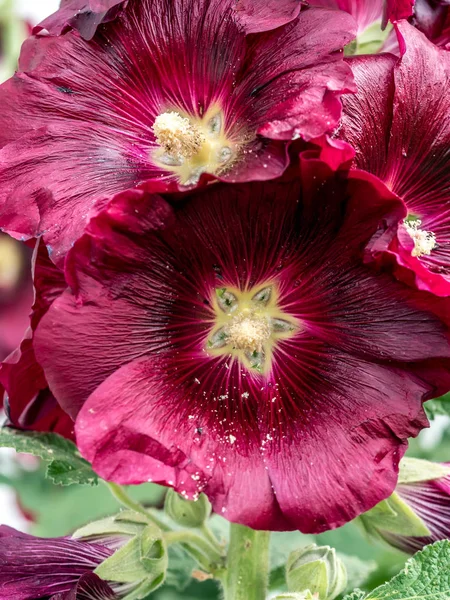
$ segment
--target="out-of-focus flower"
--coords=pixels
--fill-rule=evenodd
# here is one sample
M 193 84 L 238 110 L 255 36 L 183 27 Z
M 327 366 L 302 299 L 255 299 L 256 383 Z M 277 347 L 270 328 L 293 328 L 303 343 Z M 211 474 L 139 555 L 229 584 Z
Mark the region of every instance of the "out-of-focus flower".
M 38 242 L 33 256 L 32 265 L 28 264 L 29 271 L 33 273 L 34 286 L 36 291 L 33 306 L 31 310 L 32 297 L 28 298 L 27 311 L 22 311 L 21 327 L 15 340 L 15 350 L 0 364 L 0 390 L 3 394 L 3 404 L 7 417 L 7 424 L 22 429 L 40 431 L 53 431 L 71 439 L 74 437 L 74 425 L 72 420 L 61 408 L 50 391 L 42 369 L 36 360 L 33 345 L 34 330 L 42 317 L 56 297 L 62 293 L 66 287 L 64 275 L 50 260 L 43 243 Z M 19 245 L 14 239 L 4 236 L 8 243 Z M 31 281 L 29 281 L 30 295 L 32 296 Z
M 416 0 L 384 0 L 383 27 L 387 25 L 388 21 L 397 21 L 403 19 L 408 19 L 413 13 L 413 8 Z
M 422 461 L 414 461 L 423 464 L 422 471 L 417 471 L 414 476 L 398 485 L 393 496 L 376 507 L 360 518 L 367 531 L 402 551 L 413 554 L 427 545 L 450 537 L 450 463 L 439 465 L 435 465 Z M 435 475 L 434 471 L 442 473 Z
M 447 47 L 450 43 L 450 4 L 449 0 L 416 0 L 414 10 L 414 24 L 434 43 L 440 46 Z
M 161 198 L 135 189 L 117 196 L 107 210 L 94 219 L 66 258 L 66 277 L 70 288 L 55 300 L 37 328 L 34 341 L 36 356 L 59 403 L 75 419 L 78 448 L 103 478 L 126 484 L 152 480 L 173 487 L 186 498 L 194 498 L 204 491 L 219 514 L 255 528 L 315 532 L 341 525 L 393 493 L 397 478 L 397 466 L 409 438 L 427 424 L 421 405 L 422 400 L 445 392 L 450 385 L 448 330 L 433 312 L 448 313 L 448 300 L 430 297 L 363 263 L 386 248 L 405 213 L 404 205 L 376 178 L 364 172 L 335 173 L 328 165 L 307 154 L 302 156 L 300 173 L 294 181 L 233 186 L 216 184 L 174 207 Z
M 21 45 L 30 32 L 30 27 L 19 17 L 15 13 L 13 0 L 0 0 L 0 83 L 12 75 L 15 69 Z
M 157 588 L 164 580 L 167 567 L 167 550 L 160 530 L 153 525 L 145 523 L 142 519 L 135 519 L 134 513 L 129 512 L 92 523 L 74 533 L 71 537 L 44 539 L 21 533 L 9 527 L 0 526 L 0 600 L 97 600 L 117 600 L 130 597 L 143 598 Z
M 0 88 L 0 183 L 0 226 L 15 236 L 34 236 L 42 232 L 54 260 L 58 262 L 81 234 L 89 215 L 116 193 L 140 185 L 152 185 L 152 191 L 187 189 L 214 176 L 227 180 L 268 180 L 281 174 L 288 164 L 287 143 L 295 137 L 316 138 L 337 125 L 341 112 L 340 94 L 354 89 L 351 70 L 342 59 L 342 47 L 354 37 L 354 21 L 347 13 L 320 8 L 292 9 L 292 0 L 268 2 L 263 10 L 255 0 L 242 0 L 236 6 L 233 0 L 131 0 L 118 18 L 99 29 L 90 43 L 71 30 L 61 37 L 40 36 L 28 39 L 23 48 L 18 73 Z
M 398 60 L 391 55 L 359 57 L 350 60 L 359 91 L 356 97 L 345 100 L 343 120 L 338 135 L 349 142 L 356 150 L 355 167 L 364 169 L 376 175 L 407 204 L 408 215 L 390 249 L 398 264 L 398 277 L 443 297 L 450 294 L 450 117 L 450 54 L 428 41 L 423 34 L 406 22 L 396 24 L 404 55 Z
M 28 326 L 29 316 L 33 299 L 33 294 L 31 280 L 31 251 L 21 243 L 4 234 L 0 234 L 0 361 L 4 358 L 18 346 Z

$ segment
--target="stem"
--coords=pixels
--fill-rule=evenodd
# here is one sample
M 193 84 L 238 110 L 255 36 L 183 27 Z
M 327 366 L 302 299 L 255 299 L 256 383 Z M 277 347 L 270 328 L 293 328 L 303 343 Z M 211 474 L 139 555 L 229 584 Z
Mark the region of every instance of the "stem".
M 224 558 L 223 554 L 219 551 L 206 540 L 195 532 L 187 530 L 181 530 L 166 533 L 165 538 L 167 545 L 179 543 L 184 544 L 198 548 L 208 559 L 208 562 L 214 564 L 218 565 L 222 562 Z
M 122 486 L 119 485 L 112 482 L 105 482 L 112 494 L 120 504 L 129 509 L 144 515 L 160 528 L 163 531 L 168 531 L 169 527 L 161 520 L 150 511 L 144 508 L 141 504 L 130 497 Z
M 225 600 L 265 600 L 267 591 L 269 570 L 269 552 L 270 532 L 256 531 L 237 524 L 230 524 L 230 544 L 228 554 L 228 564 L 227 573 L 223 582 L 225 594 Z

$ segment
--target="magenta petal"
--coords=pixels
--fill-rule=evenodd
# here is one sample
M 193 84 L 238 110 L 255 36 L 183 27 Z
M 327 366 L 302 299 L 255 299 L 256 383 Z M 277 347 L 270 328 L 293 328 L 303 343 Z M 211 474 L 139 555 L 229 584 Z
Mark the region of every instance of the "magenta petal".
M 247 33 L 253 33 L 266 31 L 277 28 L 288 23 L 297 17 L 301 8 L 301 4 L 299 0 L 266 0 L 264 3 L 259 0 L 238 0 L 235 9 L 238 15 L 239 20 Z
M 118 600 L 119 598 L 107 583 L 102 580 L 96 575 L 93 573 L 89 573 L 82 576 L 73 589 L 69 592 L 64 600 Z
M 100 24 L 114 19 L 118 13 L 119 5 L 125 4 L 126 0 L 63 0 L 60 7 L 57 12 L 48 17 L 34 28 L 34 33 L 38 33 L 43 30 L 47 31 L 52 35 L 59 35 L 68 29 L 72 28 L 78 30 L 84 39 L 90 40 L 95 34 L 97 28 Z
M 358 33 L 362 33 L 364 30 L 382 17 L 384 0 L 310 0 L 309 3 L 312 6 L 318 6 L 338 9 L 346 12 L 352 15 L 355 19 L 358 25 Z
M 340 60 L 343 37 L 346 44 L 354 38 L 356 33 L 356 25 L 351 16 L 345 13 L 321 8 L 311 8 L 300 13 L 299 17 L 281 31 L 270 32 L 253 41 L 252 52 L 256 68 L 264 72 L 266 78 L 271 80 L 265 91 L 270 92 L 274 102 L 265 113 L 258 130 L 259 134 L 272 139 L 295 139 L 300 136 L 308 140 L 317 137 L 336 126 L 341 114 L 341 103 L 339 99 L 342 93 L 356 91 L 350 68 Z M 277 60 L 276 48 L 283 42 L 292 49 L 282 62 Z M 327 42 L 324 46 L 323 28 L 328 29 Z M 262 94 L 260 102 L 267 103 Z
M 389 20 L 393 21 L 397 21 L 401 19 L 408 19 L 413 13 L 413 9 L 415 0 L 384 0 L 383 27 L 387 27 L 386 26 Z
M 141 360 L 122 367 L 96 390 L 85 404 L 77 420 L 77 442 L 81 451 L 93 463 L 94 469 L 107 479 L 127 484 L 148 481 L 172 486 L 185 496 L 195 499 L 202 490 L 212 499 L 216 511 L 230 519 L 261 529 L 269 528 L 284 529 L 284 520 L 273 494 L 271 482 L 257 448 L 246 448 L 231 437 L 218 436 L 196 416 L 181 420 L 175 416 L 181 399 L 176 385 L 160 385 L 158 371 L 151 362 Z M 102 434 L 93 426 L 94 422 L 100 424 Z M 113 406 L 108 401 L 112 394 L 116 400 Z M 243 454 L 235 449 L 241 447 Z M 160 403 L 163 396 L 166 402 Z

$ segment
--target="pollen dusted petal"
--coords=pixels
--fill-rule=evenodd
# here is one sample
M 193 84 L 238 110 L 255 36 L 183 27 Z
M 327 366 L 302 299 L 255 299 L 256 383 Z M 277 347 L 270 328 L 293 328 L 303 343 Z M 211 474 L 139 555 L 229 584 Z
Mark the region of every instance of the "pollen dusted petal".
M 450 390 L 450 350 L 448 325 L 437 316 L 449 314 L 449 301 L 411 288 L 368 263 L 370 251 L 384 252 L 395 236 L 398 222 L 406 217 L 404 204 L 375 177 L 365 172 L 338 173 L 309 154 L 302 156 L 298 178 L 284 182 L 242 184 L 238 186 L 215 185 L 190 196 L 189 202 L 170 207 L 162 198 L 135 191 L 124 192 L 88 225 L 87 231 L 70 252 L 66 264 L 70 288 L 55 300 L 37 328 L 35 345 L 37 357 L 59 402 L 75 418 L 78 447 L 102 477 L 121 483 L 161 482 L 192 498 L 205 490 L 218 513 L 233 521 L 263 529 L 299 529 L 314 533 L 343 524 L 387 497 L 395 487 L 398 464 L 409 438 L 427 424 L 421 402 Z M 259 352 L 260 368 L 251 372 L 246 365 L 225 353 L 217 355 L 207 349 L 217 319 L 217 290 L 230 290 L 238 301 L 247 292 L 249 301 L 270 283 L 275 293 L 268 303 L 301 324 L 295 332 L 279 332 L 271 357 Z M 266 370 L 262 361 L 270 359 L 272 369 Z M 235 318 L 222 311 L 222 319 Z

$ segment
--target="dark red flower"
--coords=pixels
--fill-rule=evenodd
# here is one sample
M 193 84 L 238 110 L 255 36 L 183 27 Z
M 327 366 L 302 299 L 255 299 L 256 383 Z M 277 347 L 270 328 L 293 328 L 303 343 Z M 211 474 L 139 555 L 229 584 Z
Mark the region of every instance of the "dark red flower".
M 25 245 L 0 232 L 0 360 L 4 359 L 7 355 L 15 349 L 20 342 L 27 328 L 33 297 L 30 268 L 31 252 Z
M 346 13 L 317 8 L 293 11 L 292 0 L 283 0 L 276 13 L 271 1 L 263 11 L 255 0 L 242 0 L 235 8 L 233 0 L 131 0 L 119 18 L 99 28 L 91 43 L 84 40 L 73 30 L 60 37 L 36 36 L 24 44 L 18 74 L 0 88 L 0 205 L 0 225 L 15 236 L 32 236 L 42 233 L 55 261 L 59 260 L 81 234 L 89 215 L 115 193 L 151 182 L 153 191 L 186 189 L 196 185 L 203 174 L 206 179 L 216 176 L 229 181 L 275 178 L 287 168 L 287 142 L 301 136 L 309 140 L 336 126 L 341 113 L 340 94 L 353 88 L 351 70 L 342 59 L 342 47 L 353 38 L 354 20 Z
M 0 526 L 0 600 L 69 600 L 112 600 L 119 598 L 108 585 L 97 577 L 93 572 L 101 563 L 113 554 L 113 550 L 102 544 L 67 538 L 44 539 L 25 534 L 6 526 Z
M 448 301 L 417 291 L 363 263 L 374 253 L 383 252 L 405 214 L 404 206 L 373 175 L 352 171 L 348 179 L 318 160 L 303 154 L 300 176 L 295 181 L 212 186 L 174 208 L 161 198 L 136 190 L 118 195 L 106 210 L 90 222 L 87 232 L 68 254 L 66 275 L 70 288 L 55 300 L 36 330 L 35 351 L 58 401 L 76 421 L 77 445 L 101 476 L 123 484 L 153 481 L 168 485 L 190 498 L 205 490 L 216 511 L 231 520 L 259 528 L 316 532 L 341 525 L 388 496 L 395 487 L 398 463 L 406 447 L 406 438 L 415 435 L 427 422 L 421 407 L 422 400 L 446 391 L 450 386 L 448 330 L 433 313 L 448 311 Z
M 450 294 L 450 96 L 450 54 L 429 42 L 424 35 L 405 22 L 397 25 L 404 53 L 400 60 L 390 55 L 363 57 L 350 60 L 359 91 L 356 96 L 346 100 L 339 136 L 347 141 L 356 149 L 355 166 L 375 174 L 394 192 L 404 200 L 408 209 L 408 215 L 391 247 L 400 267 L 397 275 L 408 281 L 412 281 L 420 288 L 444 296 Z
M 4 393 L 4 409 L 7 414 L 7 425 L 26 430 L 45 431 L 53 431 L 71 439 L 74 437 L 74 425 L 72 420 L 61 408 L 50 391 L 42 369 L 36 360 L 33 345 L 34 331 L 40 320 L 56 297 L 62 293 L 66 287 L 63 273 L 50 261 L 44 244 L 37 242 L 32 264 L 33 276 L 36 291 L 33 308 L 29 308 L 25 316 L 27 323 L 22 326 L 20 338 L 16 341 L 17 347 L 4 361 L 0 366 L 0 391 Z M 31 319 L 27 316 L 31 312 Z

